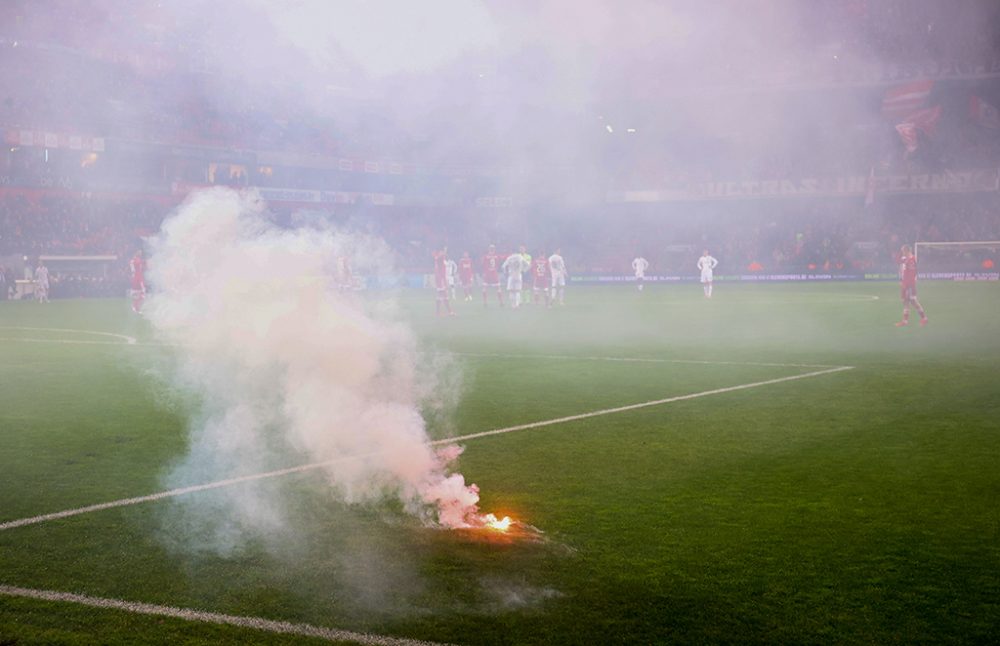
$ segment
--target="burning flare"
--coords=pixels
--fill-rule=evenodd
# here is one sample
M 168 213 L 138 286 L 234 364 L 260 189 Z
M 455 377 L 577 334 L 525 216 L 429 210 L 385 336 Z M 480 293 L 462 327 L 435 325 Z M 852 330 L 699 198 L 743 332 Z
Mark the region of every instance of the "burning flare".
M 505 515 L 502 519 L 498 519 L 494 514 L 490 513 L 481 517 L 484 527 L 499 532 L 507 532 L 510 528 L 513 522 L 511 518 Z

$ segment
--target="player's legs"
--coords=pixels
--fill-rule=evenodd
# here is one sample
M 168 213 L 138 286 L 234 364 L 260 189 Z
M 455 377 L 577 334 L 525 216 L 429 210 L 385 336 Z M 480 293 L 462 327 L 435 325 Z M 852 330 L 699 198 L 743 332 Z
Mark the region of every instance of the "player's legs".
M 552 296 L 553 301 L 558 295 L 558 301 L 560 305 L 564 305 L 565 277 L 561 275 L 553 281 Z
M 710 278 L 706 284 L 707 293 L 706 294 L 708 298 L 712 297 L 713 286 L 713 282 L 711 278 Z
M 133 289 L 131 292 L 131 305 L 132 309 L 136 314 L 141 313 L 141 311 L 144 301 L 145 294 L 143 290 Z
M 637 285 L 637 290 L 641 292 L 642 291 L 644 290 L 644 277 L 642 276 L 638 276 L 636 277 Z
M 454 314 L 451 307 L 447 288 L 439 289 L 437 290 L 436 313 L 439 317 L 446 313 L 450 315 Z
M 905 326 L 909 324 L 910 307 L 914 307 L 917 311 L 920 317 L 920 325 L 926 325 L 927 321 L 926 312 L 919 302 L 917 298 L 915 287 L 909 286 L 901 286 L 901 299 L 903 302 L 903 307 L 902 320 L 896 323 L 897 327 Z

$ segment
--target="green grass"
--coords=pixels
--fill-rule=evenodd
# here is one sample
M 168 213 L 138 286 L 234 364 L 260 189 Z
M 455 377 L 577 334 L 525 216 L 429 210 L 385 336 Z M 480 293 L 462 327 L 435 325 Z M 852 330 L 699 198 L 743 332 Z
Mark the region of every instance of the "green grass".
M 998 284 L 925 283 L 920 290 L 932 324 L 898 330 L 897 286 L 886 284 L 719 285 L 711 302 L 695 286 L 571 288 L 565 308 L 511 311 L 458 302 L 456 319 L 435 319 L 430 294 L 404 293 L 402 311 L 426 346 L 455 352 L 462 385 L 458 409 L 430 422 L 435 436 L 468 433 L 808 372 L 810 367 L 744 365 L 740 362 L 851 365 L 855 369 L 469 441 L 458 468 L 481 487 L 483 508 L 511 514 L 544 531 L 543 541 L 482 541 L 465 533 L 426 529 L 390 505 L 351 507 L 336 501 L 316 474 L 306 473 L 252 484 L 287 501 L 290 523 L 277 542 L 252 541 L 227 554 L 178 548 L 177 499 L 117 508 L 0 532 L 0 584 L 62 591 L 430 640 L 475 644 L 734 642 L 739 643 L 994 643 L 1000 640 L 1000 292 Z M 34 342 L 27 339 L 116 341 L 110 337 L 16 328 L 67 328 L 149 338 L 149 331 L 122 300 L 0 304 L 0 522 L 162 490 L 167 471 L 186 451 L 185 400 L 155 376 L 168 350 L 151 346 Z M 313 643 L 306 639 L 0 595 L 0 644 L 167 643 Z M 592 360 L 602 356 L 726 361 L 731 363 L 627 363 Z M 221 492 L 202 492 L 197 500 L 217 500 Z

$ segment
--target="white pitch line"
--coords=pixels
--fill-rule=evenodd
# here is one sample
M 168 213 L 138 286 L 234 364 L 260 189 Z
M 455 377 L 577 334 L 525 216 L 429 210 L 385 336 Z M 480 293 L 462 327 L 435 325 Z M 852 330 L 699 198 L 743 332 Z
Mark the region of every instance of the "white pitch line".
M 76 604 L 99 608 L 117 610 L 138 614 L 176 618 L 189 621 L 228 625 L 268 632 L 318 638 L 327 640 L 352 642 L 368 646 L 440 646 L 440 642 L 433 642 L 321 627 L 308 624 L 284 622 L 257 617 L 239 616 L 115 599 L 95 597 L 73 593 L 23 588 L 0 584 L 0 595 Z
M 853 369 L 853 366 L 837 366 L 821 370 L 693 393 L 540 421 L 436 440 L 427 442 L 432 446 L 531 429 L 676 402 L 824 375 Z M 344 457 L 277 470 L 175 489 L 148 495 L 118 500 L 0 523 L 0 531 L 107 509 L 131 505 L 258 480 L 311 470 L 348 460 L 361 459 L 369 455 Z
M 541 421 L 464 435 L 430 442 L 433 445 L 462 441 L 517 431 L 535 428 L 617 413 L 670 403 L 752 388 L 839 372 L 853 369 L 853 366 L 839 366 L 808 373 L 777 378 L 672 397 L 606 409 Z
M 343 458 L 243 476 L 197 485 L 179 488 L 148 495 L 117 500 L 83 507 L 0 523 L 0 531 L 14 528 L 78 515 L 106 509 L 154 501 L 185 494 L 218 488 L 255 480 L 281 476 L 327 466 L 336 462 L 353 459 L 359 459 L 364 456 Z
M 451 352 L 452 355 L 483 358 L 518 359 L 543 359 L 593 361 L 651 363 L 668 363 L 714 365 L 733 365 L 773 367 L 820 368 L 833 368 L 842 367 L 829 364 L 813 364 L 733 361 L 654 358 L 629 357 L 589 356 L 543 354 L 519 354 L 485 353 Z
M 832 368 L 838 367 L 830 364 L 816 364 L 736 361 L 654 358 L 631 357 L 587 356 L 545 354 L 515 354 L 493 353 L 449 352 L 453 355 L 480 358 L 519 359 L 539 359 L 647 363 L 670 363 L 704 365 L 736 365 L 772 367 L 819 368 Z M 80 330 L 25 327 L 0 327 L 0 329 L 16 329 L 46 331 L 57 331 L 83 333 L 102 335 L 125 339 L 127 345 L 149 347 L 175 347 L 176 344 L 157 342 L 140 342 L 133 337 L 118 334 Z M 12 337 L 0 337 L 0 341 L 44 343 L 110 345 L 119 346 L 124 344 L 118 342 L 70 339 L 55 339 Z
M 0 341 L 36 343 L 61 344 L 86 345 L 110 345 L 123 347 L 136 344 L 125 343 L 114 341 L 82 340 L 58 339 L 29 338 L 25 337 L 0 337 Z
M 64 332 L 82 334 L 86 334 L 111 337 L 123 340 L 129 345 L 136 345 L 137 339 L 127 335 L 105 332 L 74 329 L 36 327 L 6 326 L 0 326 L 0 329 L 25 330 L 55 332 Z M 95 342 L 53 339 L 53 340 L 43 339 L 40 341 L 61 342 L 92 343 L 109 343 L 107 342 Z M 16 339 L 3 339 L 6 340 L 29 340 L 34 341 L 35 339 Z

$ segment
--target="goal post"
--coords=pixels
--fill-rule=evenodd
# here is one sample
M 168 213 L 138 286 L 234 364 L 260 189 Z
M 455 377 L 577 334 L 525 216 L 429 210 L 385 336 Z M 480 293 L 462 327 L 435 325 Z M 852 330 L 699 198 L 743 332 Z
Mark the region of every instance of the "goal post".
M 980 241 L 930 242 L 916 242 L 914 246 L 914 254 L 918 262 L 919 272 L 926 277 L 957 280 L 970 279 L 997 279 L 998 266 L 1000 266 L 1000 241 L 994 240 Z

